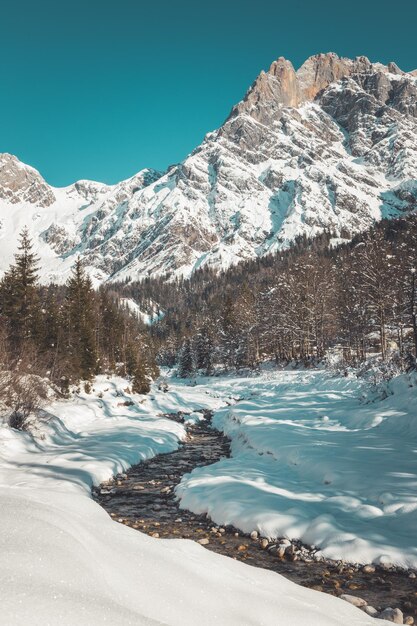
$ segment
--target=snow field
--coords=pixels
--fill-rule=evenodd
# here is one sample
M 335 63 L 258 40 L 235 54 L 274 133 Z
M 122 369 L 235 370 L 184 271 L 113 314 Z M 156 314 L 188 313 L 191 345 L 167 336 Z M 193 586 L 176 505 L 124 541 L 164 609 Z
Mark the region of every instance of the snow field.
M 417 523 L 417 386 L 405 374 L 391 383 L 391 394 L 386 400 L 365 403 L 358 398 L 365 393 L 365 384 L 352 377 L 336 378 L 323 371 L 306 372 L 282 371 L 256 378 L 213 382 L 213 389 L 226 391 L 227 384 L 239 401 L 216 412 L 212 423 L 232 438 L 232 457 L 206 467 L 198 468 L 183 478 L 177 490 L 183 507 L 199 513 L 206 512 L 219 524 L 233 524 L 247 533 L 255 529 L 262 535 L 273 538 L 282 536 L 318 546 L 325 557 L 363 563 L 391 562 L 404 567 L 417 567 L 417 546 L 415 534 Z
M 376 623 L 373 619 L 346 603 L 329 596 L 297 586 L 278 575 L 212 553 L 191 541 L 154 539 L 113 521 L 90 497 L 90 487 L 125 469 L 131 464 L 158 453 L 173 450 L 185 434 L 183 426 L 158 416 L 163 412 L 201 408 L 220 409 L 228 389 L 218 393 L 208 385 L 192 387 L 173 382 L 168 393 L 156 391 L 145 399 L 134 395 L 135 406 L 123 405 L 131 397 L 123 390 L 127 381 L 98 377 L 91 395 L 81 393 L 73 400 L 53 403 L 48 409 L 49 421 L 41 424 L 35 439 L 4 426 L 0 430 L 0 540 L 1 623 L 8 626 L 128 624 L 141 625 L 263 625 L 356 626 Z

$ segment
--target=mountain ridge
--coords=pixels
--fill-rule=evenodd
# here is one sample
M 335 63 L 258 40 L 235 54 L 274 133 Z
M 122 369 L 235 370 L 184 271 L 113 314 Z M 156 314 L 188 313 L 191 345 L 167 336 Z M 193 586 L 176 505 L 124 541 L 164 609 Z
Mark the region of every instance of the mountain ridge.
M 417 72 L 405 73 L 394 64 L 371 63 L 365 56 L 347 60 L 333 53 L 310 56 L 297 71 L 283 56 L 273 62 L 267 72 L 261 72 L 240 102 L 235 105 L 221 127 L 207 134 L 202 142 L 180 163 L 163 172 L 147 169 L 113 186 L 82 180 L 62 189 L 49 186 L 35 169 L 20 163 L 17 158 L 7 154 L 0 155 L 0 241 L 5 242 L 0 269 L 11 260 L 18 229 L 26 221 L 45 269 L 41 279 L 61 282 L 65 280 L 76 257 L 81 255 L 95 283 L 164 274 L 187 274 L 207 264 L 219 270 L 241 260 L 255 257 L 287 247 L 298 234 L 312 236 L 324 230 L 332 231 L 337 239 L 347 239 L 383 217 L 394 217 L 416 209 L 417 201 Z

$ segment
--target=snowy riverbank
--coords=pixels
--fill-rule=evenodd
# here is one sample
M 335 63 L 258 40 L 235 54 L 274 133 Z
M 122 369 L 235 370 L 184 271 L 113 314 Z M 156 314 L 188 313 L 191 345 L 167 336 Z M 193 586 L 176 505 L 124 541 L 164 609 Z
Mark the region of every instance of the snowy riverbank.
M 403 374 L 389 384 L 390 395 L 384 400 L 360 401 L 361 394 L 373 398 L 366 385 L 355 377 L 333 377 L 325 371 L 281 371 L 263 375 L 258 378 L 230 380 L 229 387 L 240 401 L 215 413 L 213 424 L 232 438 L 232 457 L 211 466 L 197 469 L 184 478 L 178 490 L 183 506 L 197 512 L 206 511 L 218 524 L 233 524 L 247 533 L 255 529 L 263 536 L 296 538 L 320 547 L 325 557 L 361 562 L 392 563 L 406 567 L 417 567 L 417 546 L 415 534 L 417 523 L 417 392 L 416 379 Z M 226 392 L 227 379 L 220 380 L 211 386 L 219 394 Z
M 0 428 L 0 460 L 1 528 L 0 585 L 2 601 L 2 623 L 9 625 L 84 624 L 171 624 L 278 625 L 306 624 L 310 626 L 375 624 L 374 620 L 343 601 L 295 585 L 276 574 L 247 566 L 209 552 L 191 541 L 153 539 L 115 522 L 90 498 L 90 487 L 133 464 L 160 452 L 173 450 L 184 436 L 183 426 L 158 416 L 165 412 L 210 408 L 218 411 L 217 419 L 226 419 L 222 407 L 230 396 L 253 386 L 277 384 L 267 378 L 263 379 L 214 379 L 193 387 L 172 379 L 168 394 L 157 390 L 144 400 L 136 395 L 134 406 L 126 406 L 127 397 L 122 390 L 127 384 L 121 379 L 98 379 L 91 395 L 82 394 L 70 401 L 56 402 L 49 407 L 50 420 L 40 426 L 36 439 L 6 427 Z M 200 490 L 190 483 L 191 494 L 204 493 L 204 475 Z

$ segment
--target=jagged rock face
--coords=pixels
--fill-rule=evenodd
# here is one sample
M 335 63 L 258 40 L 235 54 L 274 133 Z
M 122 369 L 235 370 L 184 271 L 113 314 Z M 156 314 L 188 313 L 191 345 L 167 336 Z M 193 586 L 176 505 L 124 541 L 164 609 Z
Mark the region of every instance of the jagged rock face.
M 258 77 L 242 101 L 236 105 L 222 127 L 208 135 L 189 157 L 163 174 L 148 169 L 112 187 L 84 180 L 63 190 L 50 189 L 37 172 L 20 164 L 13 169 L 23 172 L 18 179 L 7 175 L 0 194 L 18 207 L 25 193 L 25 220 L 28 214 L 27 202 L 33 205 L 32 230 L 38 238 L 39 250 L 49 264 L 48 278 L 63 279 L 76 255 L 81 253 L 96 281 L 141 277 L 148 274 L 187 273 L 207 263 L 220 269 L 238 261 L 285 247 L 299 234 L 315 235 L 325 229 L 332 231 L 337 238 L 347 238 L 382 217 L 395 216 L 417 208 L 417 79 L 415 73 L 405 74 L 393 63 L 385 66 L 361 57 L 354 60 L 339 58 L 335 53 L 310 57 L 297 72 L 289 61 L 280 58 Z M 12 184 L 15 200 L 6 196 Z M 7 232 L 7 223 L 3 217 L 3 231 Z
M 5 153 L 0 155 L 0 198 L 12 204 L 26 202 L 43 207 L 51 206 L 56 199 L 51 189 L 36 170 L 22 164 L 15 156 Z
M 396 103 L 402 112 L 410 113 L 409 106 L 415 111 L 416 95 L 416 86 L 393 62 L 385 66 L 378 64 L 373 64 L 364 56 L 353 60 L 339 57 L 333 53 L 316 55 L 310 58 L 296 71 L 290 62 L 281 57 L 273 63 L 267 73 L 262 72 L 247 93 L 243 101 L 237 104 L 232 110 L 231 116 L 247 114 L 264 123 L 269 123 L 280 116 L 285 107 L 298 107 L 304 103 L 316 100 L 329 86 L 345 78 L 351 77 L 359 83 L 364 91 L 373 95 L 379 101 L 387 104 Z M 393 77 L 406 77 L 403 81 Z

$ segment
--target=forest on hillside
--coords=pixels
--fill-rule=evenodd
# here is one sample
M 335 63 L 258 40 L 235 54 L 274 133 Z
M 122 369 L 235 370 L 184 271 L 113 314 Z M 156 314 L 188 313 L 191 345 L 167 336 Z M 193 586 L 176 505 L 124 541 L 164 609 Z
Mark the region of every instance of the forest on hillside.
M 165 315 L 150 330 L 162 365 L 174 366 L 178 362 L 181 376 L 189 376 L 196 370 L 211 372 L 216 364 L 227 368 L 256 367 L 262 360 L 273 359 L 279 362 L 300 361 L 306 363 L 322 359 L 330 351 L 338 352 L 343 361 L 350 364 L 364 361 L 371 354 L 378 353 L 383 361 L 396 359 L 402 368 L 415 365 L 417 351 L 417 217 L 382 221 L 350 242 L 340 244 L 327 232 L 313 239 L 299 238 L 287 251 L 241 263 L 217 275 L 209 268 L 200 270 L 187 280 L 166 277 L 113 286 L 118 292 L 135 300 L 143 311 L 157 303 Z

